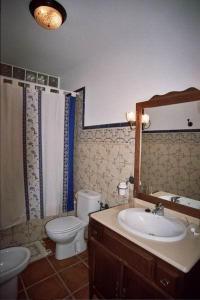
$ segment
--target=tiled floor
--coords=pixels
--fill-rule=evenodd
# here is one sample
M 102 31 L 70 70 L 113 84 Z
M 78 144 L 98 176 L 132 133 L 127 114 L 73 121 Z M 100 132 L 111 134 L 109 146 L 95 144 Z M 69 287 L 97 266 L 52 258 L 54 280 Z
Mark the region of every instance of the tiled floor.
M 26 269 L 19 278 L 18 291 L 18 299 L 42 300 L 73 299 L 88 299 L 88 257 L 87 252 L 82 253 L 79 255 L 60 261 L 55 259 L 55 243 L 48 239 L 45 239 L 46 248 L 52 250 L 52 255 L 32 263 Z

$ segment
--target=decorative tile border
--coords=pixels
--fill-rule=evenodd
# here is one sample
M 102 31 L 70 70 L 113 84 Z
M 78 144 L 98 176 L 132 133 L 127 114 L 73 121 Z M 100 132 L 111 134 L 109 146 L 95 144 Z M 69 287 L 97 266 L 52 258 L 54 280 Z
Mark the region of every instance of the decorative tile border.
M 43 85 L 47 85 L 56 88 L 60 88 L 60 77 L 50 75 L 34 71 L 15 66 L 6 64 L 4 63 L 0 63 L 0 75 L 13 78 L 20 80 L 36 83 Z
M 41 139 L 40 122 L 41 124 L 40 115 L 41 117 L 39 110 L 41 105 L 40 102 L 41 102 L 40 91 L 39 92 L 35 90 L 34 91 L 27 89 L 26 92 L 26 139 L 25 143 L 26 151 L 27 175 L 28 187 L 29 211 L 29 215 L 30 219 L 38 218 L 43 217 L 43 208 L 41 205 L 42 198 L 41 182 L 42 184 L 41 171 Z

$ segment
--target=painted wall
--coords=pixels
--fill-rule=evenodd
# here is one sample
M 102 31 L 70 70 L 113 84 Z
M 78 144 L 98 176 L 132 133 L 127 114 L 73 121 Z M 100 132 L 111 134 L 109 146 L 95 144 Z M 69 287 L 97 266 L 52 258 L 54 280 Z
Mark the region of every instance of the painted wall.
M 192 86 L 200 89 L 200 38 L 200 1 L 196 0 L 169 0 L 167 1 L 159 0 L 145 1 L 117 1 L 116 12 L 117 15 L 121 6 L 121 13 L 117 23 L 113 26 L 115 9 L 110 10 L 110 24 L 107 18 L 102 18 L 102 22 L 107 22 L 108 28 L 105 32 L 105 49 L 88 58 L 85 62 L 67 70 L 65 75 L 62 79 L 61 85 L 72 89 L 76 89 L 82 86 L 86 86 L 86 118 L 85 125 L 91 125 L 121 122 L 125 122 L 125 111 L 134 110 L 136 102 L 148 99 L 154 95 L 176 90 L 183 90 Z M 99 42 L 98 38 L 102 38 L 102 32 L 94 39 L 93 43 Z
M 158 130 L 169 130 L 192 129 L 200 129 L 200 100 L 198 101 L 190 102 L 172 105 L 157 107 L 145 109 L 144 111 L 149 115 L 151 124 L 150 123 L 150 127 L 145 131 Z M 191 119 L 189 120 L 194 124 L 190 127 L 189 128 L 188 123 L 187 119 Z

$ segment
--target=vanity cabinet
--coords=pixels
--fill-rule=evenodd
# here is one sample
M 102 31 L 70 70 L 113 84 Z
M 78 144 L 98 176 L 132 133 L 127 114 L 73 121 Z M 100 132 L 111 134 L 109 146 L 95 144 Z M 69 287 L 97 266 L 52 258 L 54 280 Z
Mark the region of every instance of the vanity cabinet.
M 120 294 L 119 287 L 121 271 L 121 265 L 119 259 L 117 258 L 105 248 L 100 244 L 97 242 L 92 238 L 91 241 L 92 253 L 93 267 L 94 265 L 92 279 L 93 277 L 93 285 L 97 291 L 101 294 L 101 298 L 103 296 L 107 299 L 119 298 Z
M 90 299 L 95 295 L 100 298 L 109 299 L 154 299 L 193 298 L 200 298 L 199 280 L 200 276 L 200 263 L 196 264 L 189 273 L 185 274 L 132 242 L 121 236 L 105 226 L 90 218 L 89 231 L 89 238 L 88 242 L 89 248 L 89 269 Z

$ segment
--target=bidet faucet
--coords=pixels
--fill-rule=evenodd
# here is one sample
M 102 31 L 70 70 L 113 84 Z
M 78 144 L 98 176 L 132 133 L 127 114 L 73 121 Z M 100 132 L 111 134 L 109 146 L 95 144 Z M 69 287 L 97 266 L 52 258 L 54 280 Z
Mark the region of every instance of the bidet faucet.
M 158 203 L 154 205 L 156 206 L 155 207 L 152 211 L 152 213 L 160 216 L 164 216 L 164 207 L 162 203 Z

